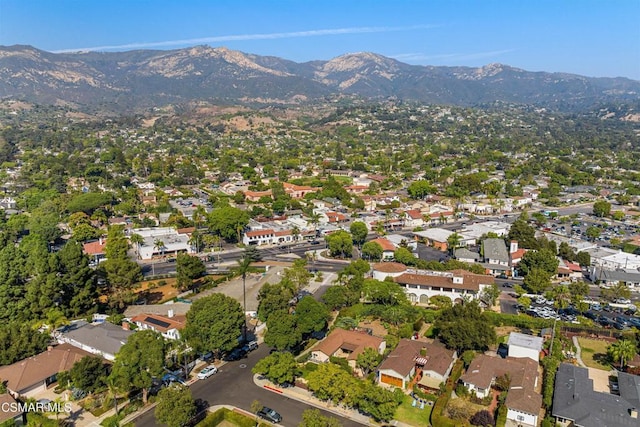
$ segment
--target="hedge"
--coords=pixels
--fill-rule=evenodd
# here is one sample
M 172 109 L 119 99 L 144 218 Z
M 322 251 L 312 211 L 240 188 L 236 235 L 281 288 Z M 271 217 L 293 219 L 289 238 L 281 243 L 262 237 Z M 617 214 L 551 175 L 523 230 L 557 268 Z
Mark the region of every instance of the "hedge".
M 446 417 L 444 413 L 452 392 L 462 373 L 464 365 L 462 361 L 458 359 L 455 364 L 449 377 L 447 380 L 445 390 L 437 400 L 432 410 L 430 422 L 434 426 L 453 427 L 457 427 L 461 425 L 459 421 L 454 421 Z M 468 426 L 468 423 L 463 424 Z
M 202 422 L 198 423 L 198 427 L 215 427 L 225 420 L 239 427 L 255 427 L 257 423 L 253 418 L 238 412 L 232 411 L 224 407 L 208 415 Z

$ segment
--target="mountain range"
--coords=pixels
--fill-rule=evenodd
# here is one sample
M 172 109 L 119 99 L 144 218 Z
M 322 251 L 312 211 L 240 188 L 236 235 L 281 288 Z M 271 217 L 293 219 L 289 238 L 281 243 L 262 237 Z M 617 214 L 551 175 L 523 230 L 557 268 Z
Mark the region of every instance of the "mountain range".
M 640 81 L 623 78 L 596 78 L 564 73 L 532 72 L 500 64 L 490 64 L 479 68 L 411 65 L 373 53 L 355 53 L 343 55 L 330 60 L 299 63 L 276 57 L 254 55 L 219 47 L 200 46 L 168 51 L 144 50 L 105 53 L 101 52 L 53 53 L 27 46 L 0 46 L 0 99 L 17 99 L 39 104 L 70 105 L 79 109 L 96 108 L 119 111 L 199 100 L 215 103 L 267 103 L 296 104 L 347 96 L 369 99 L 392 98 L 425 103 L 470 106 L 498 102 L 526 104 L 562 110 L 589 108 L 603 102 L 634 101 L 640 100 Z

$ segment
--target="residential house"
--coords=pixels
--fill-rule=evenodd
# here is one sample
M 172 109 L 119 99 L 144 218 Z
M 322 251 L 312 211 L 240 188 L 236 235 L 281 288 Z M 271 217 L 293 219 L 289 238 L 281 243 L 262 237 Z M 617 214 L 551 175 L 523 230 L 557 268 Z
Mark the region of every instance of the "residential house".
M 511 332 L 509 336 L 507 344 L 508 346 L 508 357 L 520 358 L 527 357 L 539 363 L 539 356 L 542 350 L 543 342 L 543 338 L 531 335 L 514 332 Z
M 479 398 L 483 398 L 489 395 L 491 388 L 499 377 L 508 376 L 510 380 L 509 388 L 505 402 L 507 409 L 507 419 L 519 426 L 534 427 L 538 425 L 538 419 L 542 403 L 542 396 L 535 391 L 538 385 L 538 363 L 528 357 L 520 358 L 508 357 L 504 359 L 481 354 L 476 356 L 465 373 L 461 376 L 460 380 L 465 387 Z
M 191 307 L 190 303 L 176 302 L 178 303 L 162 304 L 157 304 L 131 305 L 126 308 L 124 314 L 125 318 L 130 319 L 139 315 L 146 314 L 161 315 L 159 316 L 169 317 L 170 313 L 176 316 L 185 316 Z
M 417 251 L 417 242 L 415 239 L 409 238 L 405 236 L 397 234 L 389 234 L 384 236 L 384 238 L 391 242 L 396 248 L 396 249 L 400 247 L 405 247 L 411 251 Z
M 640 377 L 622 372 L 618 372 L 619 395 L 595 391 L 593 381 L 589 376 L 588 369 L 563 362 L 557 370 L 554 386 L 552 413 L 556 420 L 557 424 L 563 427 L 639 427 L 638 409 L 640 405 Z
M 283 185 L 285 193 L 289 195 L 292 199 L 302 199 L 308 194 L 317 192 L 322 189 L 317 187 L 304 186 L 287 183 L 285 182 Z
M 275 230 L 271 229 L 262 229 L 258 230 L 254 230 L 248 231 L 244 233 L 242 241 L 244 245 L 255 245 L 259 246 L 261 245 L 272 244 L 273 240 L 275 236 Z
M 385 359 L 378 368 L 377 380 L 380 385 L 388 385 L 405 389 L 410 389 L 411 384 L 415 383 L 424 388 L 432 390 L 439 389 L 440 383 L 445 382 L 449 375 L 456 359 L 456 352 L 448 349 L 441 344 L 415 340 L 401 339 L 397 347 Z
M 88 323 L 81 321 L 73 323 L 66 331 L 61 333 L 58 337 L 58 341 L 62 343 L 66 343 L 90 353 L 97 355 L 111 361 L 115 360 L 115 356 L 128 339 L 134 332 L 128 329 L 128 323 L 124 322 L 122 327 L 107 322 L 99 323 Z
M 511 268 L 511 274 L 513 277 L 517 276 L 517 268 L 527 250 L 519 247 L 519 245 L 517 241 L 514 240 L 510 242 L 509 257 L 509 264 Z
M 250 202 L 257 202 L 262 198 L 264 197 L 273 198 L 272 194 L 272 190 L 268 189 L 270 190 L 262 191 L 257 191 L 245 190 L 244 193 L 245 199 Z
M 465 270 L 441 271 L 435 271 L 408 269 L 400 274 L 389 274 L 378 272 L 378 277 L 386 277 L 386 275 L 391 275 L 394 281 L 402 286 L 411 302 L 421 304 L 428 304 L 429 298 L 438 295 L 447 296 L 454 302 L 460 302 L 467 298 L 478 299 L 483 289 L 495 282 L 493 276 L 475 274 Z
M 503 239 L 497 238 L 488 238 L 482 241 L 483 258 L 484 260 L 483 265 L 488 273 L 495 276 L 503 274 L 510 270 L 509 263 L 510 257 Z
M 499 237 L 503 237 L 507 235 L 510 229 L 511 224 L 499 221 L 486 221 L 477 223 L 471 224 L 463 227 L 459 234 L 466 236 L 464 238 L 476 240 L 471 245 L 479 243 L 482 237 L 492 233 L 496 234 Z
M 365 332 L 348 330 L 336 328 L 322 341 L 312 350 L 310 360 L 319 363 L 324 363 L 329 361 L 330 357 L 337 357 L 347 359 L 350 366 L 355 369 L 357 357 L 367 348 L 372 348 L 382 355 L 386 347 L 385 339 L 370 335 Z
M 21 426 L 26 425 L 27 422 L 25 413 L 18 408 L 17 401 L 8 393 L 0 394 L 0 426 Z
M 582 270 L 579 264 L 560 259 L 557 270 L 557 278 L 561 280 L 569 280 L 573 282 L 580 281 L 583 277 Z
M 601 286 L 606 287 L 612 286 L 618 283 L 622 283 L 631 288 L 640 288 L 640 270 L 636 269 L 623 269 L 611 270 L 598 267 L 592 267 L 590 271 L 590 277 L 592 281 L 600 283 Z
M 161 334 L 164 338 L 174 340 L 180 339 L 180 332 L 186 325 L 186 315 L 175 315 L 173 311 L 169 309 L 167 316 L 156 314 L 147 313 L 137 315 L 131 318 L 131 322 L 135 323 L 140 331 L 147 329 L 153 330 Z
M 100 238 L 99 240 L 91 242 L 83 243 L 83 252 L 89 256 L 91 262 L 95 265 L 107 259 L 105 251 L 106 245 L 106 239 Z
M 0 209 L 7 210 L 14 210 L 17 208 L 17 204 L 16 200 L 10 197 L 5 197 L 1 199 L 0 200 Z
M 470 263 L 474 263 L 478 262 L 480 258 L 480 254 L 476 252 L 471 251 L 465 248 L 459 248 L 454 251 L 454 258 L 462 262 Z
M 396 249 L 395 245 L 390 241 L 385 238 L 381 237 L 371 240 L 370 242 L 379 244 L 381 246 L 383 251 L 382 256 L 382 260 L 386 260 L 386 261 L 394 259 L 394 253 Z
M 91 354 L 68 344 L 63 344 L 50 347 L 45 351 L 35 356 L 29 357 L 13 364 L 0 367 L 0 377 L 5 384 L 9 392 L 14 398 L 23 397 L 31 397 L 46 390 L 49 386 L 57 381 L 57 375 L 61 372 L 70 370 L 76 362 L 87 356 L 91 356 Z
M 412 228 L 421 227 L 425 224 L 422 213 L 416 209 L 414 209 L 405 211 L 405 215 L 404 220 L 405 221 L 404 226 Z

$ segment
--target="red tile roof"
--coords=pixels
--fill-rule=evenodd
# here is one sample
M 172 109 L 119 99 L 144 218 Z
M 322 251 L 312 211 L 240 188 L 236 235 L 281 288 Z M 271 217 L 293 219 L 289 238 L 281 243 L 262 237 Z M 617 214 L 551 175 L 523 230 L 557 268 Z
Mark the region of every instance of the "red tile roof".
M 104 254 L 104 252 L 106 244 L 106 239 L 101 240 L 103 241 L 98 240 L 100 241 L 91 242 L 83 244 L 83 250 L 85 254 L 92 255 L 97 255 Z
M 423 217 L 421 212 L 418 210 L 409 210 L 405 212 L 410 218 L 415 219 L 420 219 Z
M 374 348 L 377 352 L 384 339 L 369 335 L 364 332 L 350 331 L 338 328 L 332 331 L 327 337 L 314 348 L 314 351 L 318 351 L 323 353 L 328 356 L 332 356 L 337 350 L 343 347 L 349 349 L 350 353 L 348 359 L 353 360 L 357 359 L 357 356 L 367 348 Z
M 252 237 L 267 236 L 271 235 L 275 233 L 273 229 L 268 229 L 264 230 L 258 230 L 250 231 L 246 233 L 247 237 Z
M 396 262 L 383 262 L 381 263 L 376 263 L 372 265 L 373 270 L 385 273 L 396 273 L 403 272 L 407 270 L 407 266 L 403 264 Z
M 383 238 L 377 238 L 371 241 L 377 243 L 382 247 L 383 251 L 395 251 L 396 247 L 395 246 L 392 242 L 387 239 Z

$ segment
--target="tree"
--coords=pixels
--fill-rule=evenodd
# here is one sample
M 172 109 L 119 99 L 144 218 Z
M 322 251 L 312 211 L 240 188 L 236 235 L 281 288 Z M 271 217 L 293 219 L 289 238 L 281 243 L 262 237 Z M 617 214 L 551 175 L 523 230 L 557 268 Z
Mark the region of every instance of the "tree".
M 218 355 L 222 352 L 230 351 L 238 345 L 238 339 L 245 321 L 244 313 L 239 303 L 234 299 L 225 295 L 216 293 L 204 298 L 198 299 L 192 305 L 186 316 L 187 320 L 184 332 L 185 339 L 189 342 L 196 352 L 202 353 L 213 351 Z
M 311 279 L 313 275 L 306 269 L 306 259 L 301 258 L 294 261 L 292 266 L 284 270 L 283 279 L 281 280 L 291 284 L 298 293 L 304 288 L 308 286 Z
M 412 199 L 422 199 L 430 194 L 434 194 L 436 189 L 426 180 L 419 180 L 413 182 L 408 186 L 407 190 L 409 194 Z
M 438 332 L 439 339 L 449 348 L 453 348 L 461 352 L 465 350 L 486 350 L 490 344 L 494 343 L 496 339 L 495 331 L 488 318 L 481 310 L 476 301 L 464 302 L 443 310 L 436 320 L 434 327 Z
M 237 261 L 237 272 L 241 275 L 242 279 L 243 291 L 243 305 L 242 307 L 244 315 L 243 317 L 244 319 L 242 327 L 242 333 L 243 341 L 246 341 L 247 328 L 246 321 L 246 277 L 248 272 L 249 272 L 252 261 L 251 257 L 246 256 L 245 252 L 245 256 Z
M 492 284 L 492 285 L 485 287 L 481 293 L 480 298 L 489 305 L 492 306 L 496 304 L 496 301 L 500 295 L 501 292 L 497 284 Z
M 470 420 L 471 425 L 476 426 L 489 427 L 493 427 L 495 424 L 493 417 L 489 411 L 485 410 L 482 410 L 475 413 Z
M 376 304 L 381 304 L 387 306 L 393 306 L 405 303 L 407 303 L 407 297 L 403 288 L 395 282 L 386 280 L 384 281 L 380 281 L 373 279 L 368 279 L 364 281 L 363 290 L 363 297 L 370 302 Z
M 324 304 L 315 300 L 313 296 L 304 296 L 298 303 L 295 308 L 296 324 L 299 331 L 303 336 L 311 333 L 320 331 L 325 328 L 330 317 L 330 313 Z
M 614 301 L 618 299 L 630 299 L 631 293 L 627 285 L 622 282 L 618 282 L 609 288 L 601 290 L 601 297 L 609 301 Z
M 258 296 L 257 298 L 259 302 L 258 309 L 258 318 L 265 323 L 269 317 L 274 313 L 279 311 L 288 312 L 290 302 L 296 294 L 296 288 L 290 282 L 282 281 L 274 285 L 267 283 L 258 291 Z
M 580 281 L 578 282 L 573 282 L 568 285 L 568 290 L 571 296 L 573 303 L 576 304 L 584 299 L 589 293 L 589 287 L 587 283 Z
M 526 217 L 527 216 L 523 214 L 511 225 L 508 236 L 508 240 L 514 240 L 518 242 L 520 247 L 529 249 L 533 249 L 537 248 L 537 241 L 535 237 L 536 229 L 527 223 Z
M 326 235 L 325 239 L 328 245 L 331 257 L 335 257 L 339 256 L 343 258 L 351 257 L 353 249 L 353 242 L 350 234 L 344 230 L 340 230 L 333 233 Z
M 595 202 L 594 201 L 593 210 L 593 214 L 598 217 L 602 218 L 610 215 L 611 207 L 611 203 L 608 202 L 604 200 L 600 200 Z
M 33 328 L 27 323 L 14 320 L 8 322 L 5 320 L 0 323 L 0 365 L 8 365 L 39 353 L 46 350 L 50 337 L 46 334 L 41 333 Z
M 108 259 L 100 264 L 100 270 L 104 272 L 107 278 L 107 282 L 111 288 L 112 297 L 114 297 L 113 302 L 122 306 L 125 294 L 132 289 L 134 284 L 142 280 L 142 274 L 140 266 L 136 263 L 128 259 L 116 259 Z
M 153 249 L 157 249 L 161 254 L 163 257 L 166 246 L 164 242 L 161 238 L 156 238 L 153 243 Z
M 365 377 L 377 367 L 380 363 L 383 357 L 373 348 L 368 347 L 361 353 L 357 357 L 356 361 L 356 365 L 362 372 Z
M 146 403 L 149 389 L 152 385 L 152 379 L 162 376 L 165 357 L 165 348 L 163 336 L 152 330 L 142 330 L 130 336 L 117 354 L 111 373 L 119 389 L 123 391 L 129 391 L 133 388 L 142 389 L 143 393 L 143 402 Z
M 552 288 L 549 292 L 554 302 L 555 308 L 560 309 L 566 308 L 570 304 L 572 295 L 571 294 L 568 287 L 564 285 L 557 285 Z
M 356 245 L 360 247 L 365 241 L 368 233 L 368 229 L 365 223 L 360 221 L 356 221 L 351 224 L 350 228 L 350 232 L 352 236 L 353 241 Z
M 534 269 L 530 271 L 524 279 L 523 284 L 524 288 L 530 293 L 536 294 L 540 294 L 547 290 L 550 287 L 551 283 L 548 272 L 538 268 L 534 268 Z
M 105 387 L 105 382 L 108 372 L 108 366 L 104 363 L 102 358 L 94 356 L 87 356 L 75 363 L 69 372 L 69 378 L 74 387 L 75 387 L 89 393 L 93 393 L 102 389 Z
M 556 274 L 559 262 L 555 253 L 548 249 L 542 249 L 540 250 L 535 250 L 527 251 L 523 256 L 519 265 L 519 269 L 525 277 L 532 270 L 537 269 L 542 271 L 547 274 L 548 278 L 550 278 Z
M 267 321 L 267 330 L 264 337 L 264 341 L 266 344 L 279 350 L 288 350 L 297 346 L 302 340 L 302 334 L 297 325 L 297 318 L 295 315 L 285 312 L 279 311 L 270 315 Z
M 268 379 L 276 384 L 293 383 L 300 372 L 298 365 L 293 355 L 289 352 L 275 352 L 257 362 L 252 371 L 253 373 L 263 375 Z
M 410 266 L 415 265 L 417 258 L 413 255 L 409 249 L 402 247 L 398 247 L 394 252 L 394 259 L 398 262 Z
M 197 279 L 206 274 L 206 267 L 200 258 L 186 254 L 178 254 L 176 261 L 176 272 L 177 274 L 176 285 L 178 289 L 183 290 L 190 288 L 193 284 L 193 280 Z
M 620 361 L 619 367 L 621 371 L 626 365 L 626 362 L 630 361 L 637 353 L 637 349 L 635 344 L 630 340 L 623 339 L 616 342 L 608 346 L 607 353 L 613 362 Z
M 139 234 L 135 233 L 130 236 L 130 242 L 135 245 L 136 249 L 136 254 L 139 259 L 140 256 L 139 252 L 141 246 L 144 242 L 144 238 Z
M 335 418 L 322 415 L 318 409 L 306 409 L 302 415 L 302 421 L 299 425 L 299 427 L 341 427 L 342 425 L 339 420 Z
M 530 298 L 526 296 L 522 296 L 518 298 L 518 304 L 522 305 L 525 309 L 531 308 L 530 307 L 532 302 Z
M 155 415 L 158 421 L 170 427 L 181 427 L 186 425 L 196 414 L 197 408 L 189 388 L 178 384 L 172 384 L 171 386 L 163 389 L 158 393 L 157 404 L 155 410 Z
M 574 260 L 576 255 L 574 251 L 569 245 L 568 243 L 563 241 L 564 242 L 561 242 L 558 248 L 558 256 L 565 260 L 572 261 Z
M 101 231 L 92 226 L 88 224 L 80 224 L 74 228 L 72 234 L 72 238 L 77 241 L 82 242 L 97 238 L 101 235 Z
M 594 241 L 601 236 L 601 229 L 595 226 L 591 226 L 586 229 L 585 234 L 591 241 Z
M 211 231 L 228 241 L 239 241 L 238 234 L 238 230 L 244 229 L 249 221 L 249 216 L 247 212 L 238 208 L 233 207 L 229 205 L 226 205 L 215 209 L 208 215 L 208 224 Z
M 449 308 L 453 305 L 452 301 L 448 296 L 444 295 L 435 295 L 430 298 L 429 299 L 429 303 L 434 306 L 438 309 L 442 309 Z
M 461 237 L 458 233 L 454 232 L 447 238 L 447 246 L 450 252 L 452 253 L 459 247 L 462 240 L 462 235 Z
M 383 253 L 383 247 L 377 242 L 372 241 L 364 243 L 362 247 L 361 253 L 363 258 L 370 261 L 380 261 L 382 257 Z
M 591 261 L 590 254 L 587 252 L 581 251 L 576 254 L 576 262 L 578 262 L 581 267 L 587 267 L 591 265 Z

